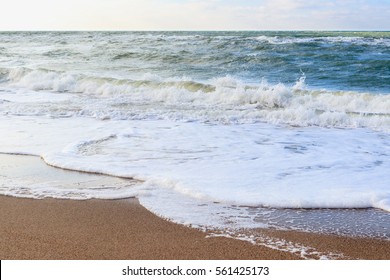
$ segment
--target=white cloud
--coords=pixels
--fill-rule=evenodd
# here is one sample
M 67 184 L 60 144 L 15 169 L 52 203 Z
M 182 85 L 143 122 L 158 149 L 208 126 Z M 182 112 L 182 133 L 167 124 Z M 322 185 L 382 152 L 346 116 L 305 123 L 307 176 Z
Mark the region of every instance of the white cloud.
M 340 30 L 345 29 L 376 29 L 381 30 L 386 29 L 390 29 L 390 1 L 378 1 L 360 0 L 356 1 L 348 0 L 343 1 L 329 0 L 322 1 L 314 0 L 262 0 L 256 10 L 252 9 L 250 17 L 251 21 L 250 25 L 257 29 L 281 29 L 285 30 L 296 29 L 316 30 L 321 29 L 336 29 Z
M 66 0 L 62 1 L 44 0 L 4 0 L 0 14 L 0 30 L 27 29 L 81 29 L 146 30 L 155 30 L 234 29 L 390 29 L 390 3 L 386 0 L 346 0 L 342 1 L 328 0 L 250 0 L 246 1 L 230 0 L 225 1 L 217 0 L 189 0 L 185 1 L 173 0 Z

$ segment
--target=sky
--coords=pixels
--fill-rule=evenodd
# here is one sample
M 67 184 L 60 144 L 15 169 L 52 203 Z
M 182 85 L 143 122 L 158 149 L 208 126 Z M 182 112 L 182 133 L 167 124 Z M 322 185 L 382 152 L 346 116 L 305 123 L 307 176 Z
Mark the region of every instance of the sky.
M 0 21 L 0 30 L 6 31 L 11 30 L 390 30 L 390 0 L 246 0 L 159 0 L 1 0 Z

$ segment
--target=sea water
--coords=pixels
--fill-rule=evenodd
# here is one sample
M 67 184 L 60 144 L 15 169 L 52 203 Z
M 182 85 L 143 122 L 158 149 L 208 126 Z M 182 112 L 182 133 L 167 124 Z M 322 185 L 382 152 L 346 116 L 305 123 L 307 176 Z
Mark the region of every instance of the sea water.
M 136 196 L 145 207 L 158 215 L 177 222 L 202 228 L 252 228 L 273 226 L 317 231 L 322 227 L 331 232 L 390 238 L 390 33 L 385 32 L 4 32 L 0 34 L 0 153 L 39 155 L 48 165 L 71 170 L 97 173 L 125 178 L 133 183 L 109 184 L 79 188 L 73 185 L 44 182 L 29 183 L 16 177 L 0 185 L 0 194 L 37 198 L 50 197 L 69 199 L 116 199 Z

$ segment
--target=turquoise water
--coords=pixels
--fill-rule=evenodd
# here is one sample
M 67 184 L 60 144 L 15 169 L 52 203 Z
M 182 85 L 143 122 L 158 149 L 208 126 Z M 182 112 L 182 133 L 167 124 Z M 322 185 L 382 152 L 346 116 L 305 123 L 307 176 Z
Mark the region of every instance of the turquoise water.
M 64 32 L 38 33 L 0 33 L 0 47 L 2 74 L 6 73 L 9 67 L 39 67 L 44 69 L 77 72 L 100 72 L 108 70 L 114 76 L 124 78 L 140 77 L 143 73 L 152 73 L 164 78 L 185 76 L 197 81 L 206 81 L 212 78 L 229 75 L 246 82 L 258 82 L 264 78 L 273 83 L 293 84 L 302 76 L 306 76 L 306 82 L 310 87 L 337 90 L 350 90 L 386 93 L 390 93 L 390 32 L 92 32 L 68 33 Z

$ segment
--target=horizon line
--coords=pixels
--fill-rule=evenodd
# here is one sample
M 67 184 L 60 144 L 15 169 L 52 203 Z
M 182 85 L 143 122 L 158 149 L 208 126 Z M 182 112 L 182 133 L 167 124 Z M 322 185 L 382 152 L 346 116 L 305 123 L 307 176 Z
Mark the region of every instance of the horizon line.
M 1 30 L 0 28 L 0 32 L 390 32 L 390 29 L 19 29 Z

